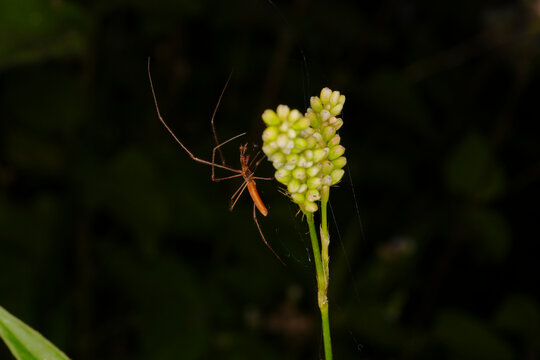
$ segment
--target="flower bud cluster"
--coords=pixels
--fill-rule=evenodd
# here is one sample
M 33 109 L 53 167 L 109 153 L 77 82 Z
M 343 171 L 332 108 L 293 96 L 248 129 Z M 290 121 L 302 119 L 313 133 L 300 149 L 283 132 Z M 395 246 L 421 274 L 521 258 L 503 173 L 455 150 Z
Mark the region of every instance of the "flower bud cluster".
M 315 212 L 318 208 L 316 202 L 321 199 L 321 191 L 328 191 L 329 187 L 339 182 L 344 174 L 343 168 L 346 163 L 346 159 L 343 155 L 346 149 L 340 144 L 340 138 L 336 131 L 343 125 L 343 120 L 337 117 L 341 113 L 345 100 L 345 96 L 328 88 L 323 88 L 319 97 L 311 97 L 310 102 L 311 106 L 304 115 L 295 109 L 291 110 L 287 105 L 279 105 L 276 110 L 265 110 L 261 117 L 267 126 L 262 136 L 263 142 L 263 151 L 276 169 L 275 176 L 278 181 L 286 186 L 290 197 L 304 212 Z

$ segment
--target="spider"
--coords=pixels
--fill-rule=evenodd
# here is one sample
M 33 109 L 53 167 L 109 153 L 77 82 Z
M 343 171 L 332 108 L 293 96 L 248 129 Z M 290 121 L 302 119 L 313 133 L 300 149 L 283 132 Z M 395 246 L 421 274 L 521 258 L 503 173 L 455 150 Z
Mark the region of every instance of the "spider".
M 242 177 L 244 181 L 242 185 L 238 188 L 232 196 L 230 210 L 233 209 L 243 192 L 247 189 L 254 203 L 253 208 L 253 218 L 263 241 L 281 263 L 285 265 L 283 261 L 268 243 L 262 231 L 256 216 L 257 208 L 263 216 L 267 216 L 268 212 L 257 190 L 255 180 L 272 180 L 272 178 L 258 177 L 254 175 L 254 171 L 264 158 L 264 155 L 259 158 L 260 150 L 252 160 L 247 153 L 247 143 L 240 146 L 240 162 L 241 168 L 237 169 L 226 166 L 224 158 L 220 147 L 244 135 L 244 133 L 235 136 L 221 143 L 219 143 L 214 124 L 214 119 L 222 98 L 229 82 L 231 75 L 225 85 L 218 100 L 211 119 L 211 125 L 216 145 L 213 149 L 212 154 L 212 161 L 208 161 L 195 156 L 178 138 L 169 127 L 163 118 L 160 112 L 150 70 L 150 58 L 148 58 L 148 75 L 155 106 L 158 117 L 161 122 L 167 130 L 181 147 L 194 161 L 211 166 L 212 169 L 211 176 L 212 181 L 216 182 L 229 179 Z M 236 174 L 219 178 L 215 177 L 215 168 L 220 168 Z M 215 162 L 216 152 L 219 152 L 222 161 L 222 165 Z

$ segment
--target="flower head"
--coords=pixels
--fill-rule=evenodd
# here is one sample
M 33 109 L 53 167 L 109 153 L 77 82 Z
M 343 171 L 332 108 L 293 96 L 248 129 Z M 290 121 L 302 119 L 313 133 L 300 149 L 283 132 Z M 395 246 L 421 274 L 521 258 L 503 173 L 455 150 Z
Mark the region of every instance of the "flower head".
M 346 149 L 340 144 L 340 138 L 337 132 L 343 124 L 343 120 L 337 117 L 342 111 L 345 100 L 345 96 L 328 88 L 323 88 L 319 97 L 315 96 L 310 99 L 310 107 L 304 115 L 295 109 L 291 110 L 287 105 L 280 105 L 274 110 L 265 110 L 261 117 L 267 126 L 262 135 L 263 143 L 262 149 L 276 170 L 275 176 L 278 181 L 286 186 L 289 196 L 305 212 L 315 212 L 318 208 L 317 202 L 321 197 L 321 192 L 328 191 L 329 187 L 338 183 L 344 174 L 343 168 L 346 163 L 346 159 L 343 155 Z

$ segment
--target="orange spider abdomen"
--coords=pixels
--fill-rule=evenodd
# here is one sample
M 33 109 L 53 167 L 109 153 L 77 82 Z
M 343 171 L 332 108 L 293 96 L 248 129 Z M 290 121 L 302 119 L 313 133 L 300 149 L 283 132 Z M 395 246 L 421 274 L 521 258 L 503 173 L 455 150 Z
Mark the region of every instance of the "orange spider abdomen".
M 260 212 L 263 216 L 267 216 L 268 212 L 268 211 L 258 193 L 255 183 L 256 182 L 252 180 L 248 182 L 247 187 L 250 195 L 255 205 Z

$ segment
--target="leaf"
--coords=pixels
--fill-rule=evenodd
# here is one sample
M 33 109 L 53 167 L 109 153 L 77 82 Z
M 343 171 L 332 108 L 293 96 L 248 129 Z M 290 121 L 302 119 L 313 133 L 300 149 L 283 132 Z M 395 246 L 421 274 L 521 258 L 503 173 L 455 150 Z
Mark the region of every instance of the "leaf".
M 439 315 L 435 324 L 434 335 L 452 357 L 451 358 L 463 360 L 472 359 L 511 360 L 516 358 L 512 348 L 493 330 L 479 319 L 467 313 L 457 310 L 443 310 Z
M 472 132 L 462 138 L 460 142 L 449 156 L 444 170 L 445 179 L 447 187 L 456 194 L 461 194 L 472 198 L 486 201 L 490 201 L 499 197 L 504 192 L 504 175 L 502 167 L 496 161 L 495 156 L 487 140 L 480 134 Z
M 485 207 L 475 207 L 466 211 L 467 221 L 467 227 L 474 238 L 477 249 L 477 255 L 480 260 L 488 260 L 498 262 L 503 261 L 506 257 L 510 248 L 511 238 L 510 226 L 507 222 L 505 217 L 498 212 Z
M 88 46 L 88 38 L 91 26 L 91 21 L 84 13 L 83 9 L 77 5 L 66 2 L 55 2 L 39 0 L 28 0 L 26 1 L 6 1 L 0 2 L 0 69 L 23 64 L 29 64 L 66 56 L 77 57 L 82 57 Z
M 69 359 L 66 355 L 36 331 L 17 318 L 12 315 L 0 306 L 0 336 L 4 341 L 17 360 L 40 360 L 44 359 L 51 360 L 64 360 Z
M 514 334 L 519 338 L 534 341 L 540 338 L 540 307 L 533 297 L 523 294 L 511 294 L 501 305 L 495 317 L 495 324 L 498 328 Z

